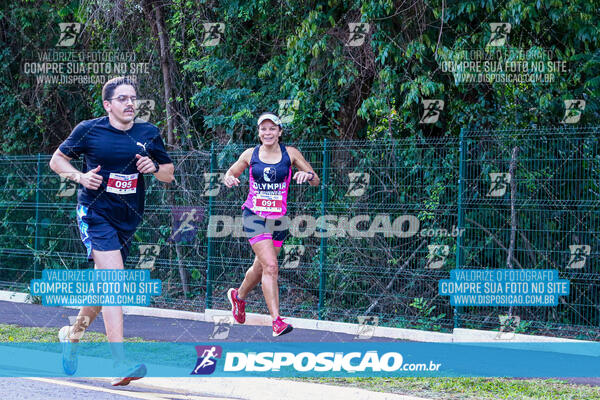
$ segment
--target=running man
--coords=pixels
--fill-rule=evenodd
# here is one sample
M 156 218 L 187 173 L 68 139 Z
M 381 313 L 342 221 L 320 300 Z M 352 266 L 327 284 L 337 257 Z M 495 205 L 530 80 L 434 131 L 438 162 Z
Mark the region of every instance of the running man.
M 83 243 L 87 250 L 88 260 L 94 260 L 94 269 L 123 269 L 133 235 L 143 216 L 145 187 L 143 174 L 152 174 L 160 181 L 168 183 L 174 181 L 174 166 L 164 147 L 158 128 L 152 124 L 135 119 L 136 87 L 129 78 L 119 77 L 106 81 L 102 93 L 103 105 L 108 115 L 103 117 L 84 121 L 75 127 L 69 136 L 54 153 L 50 162 L 51 169 L 58 174 L 82 185 L 78 193 L 77 220 Z M 125 369 L 123 377 L 114 379 L 113 386 L 126 385 L 131 381 L 143 377 L 147 369 L 142 363 L 127 371 L 123 349 L 123 314 L 121 306 L 84 306 L 80 310 L 75 323 L 60 330 L 59 338 L 63 344 L 63 368 L 68 375 L 75 374 L 77 367 L 76 344 L 91 323 L 102 310 L 106 331 L 117 370 Z M 69 163 L 83 154 L 83 171 L 78 170 Z
M 287 195 L 292 175 L 292 165 L 299 170 L 292 176 L 298 184 L 307 182 L 312 186 L 318 186 L 321 181 L 311 166 L 296 148 L 283 145 L 280 140 L 283 133 L 281 119 L 272 113 L 265 113 L 260 116 L 257 123 L 261 145 L 245 150 L 225 174 L 223 181 L 228 188 L 239 185 L 239 177 L 247 167 L 250 167 L 249 180 L 250 187 L 247 199 L 243 205 L 243 228 L 255 254 L 253 265 L 248 270 L 239 289 L 231 288 L 228 292 L 228 298 L 232 306 L 232 312 L 235 320 L 242 325 L 245 321 L 245 299 L 251 290 L 260 282 L 268 309 L 272 319 L 273 337 L 288 333 L 293 329 L 291 325 L 283 321 L 279 313 L 278 262 L 277 258 L 287 234 L 284 217 L 287 210 Z

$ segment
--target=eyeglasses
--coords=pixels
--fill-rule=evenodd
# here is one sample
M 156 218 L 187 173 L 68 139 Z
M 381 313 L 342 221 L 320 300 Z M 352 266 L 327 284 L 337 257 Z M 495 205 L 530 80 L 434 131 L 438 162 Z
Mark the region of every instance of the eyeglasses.
M 135 96 L 129 96 L 121 95 L 116 97 L 108 99 L 106 100 L 116 100 L 123 104 L 129 103 L 128 102 L 130 99 L 131 101 L 131 102 L 135 104 L 137 97 Z

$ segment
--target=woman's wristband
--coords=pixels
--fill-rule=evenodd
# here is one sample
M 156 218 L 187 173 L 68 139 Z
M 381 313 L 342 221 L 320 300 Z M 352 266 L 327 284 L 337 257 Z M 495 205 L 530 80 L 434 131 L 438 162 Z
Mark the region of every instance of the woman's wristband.
M 314 173 L 309 171 L 308 173 L 311 174 L 311 178 L 309 179 L 308 180 L 308 181 L 312 181 L 313 180 L 315 175 Z

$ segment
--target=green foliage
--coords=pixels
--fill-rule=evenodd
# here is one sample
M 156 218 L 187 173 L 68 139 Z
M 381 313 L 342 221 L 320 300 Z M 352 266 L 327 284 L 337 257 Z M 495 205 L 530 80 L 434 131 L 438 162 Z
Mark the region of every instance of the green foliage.
M 436 307 L 435 305 L 431 305 L 429 301 L 423 298 L 415 298 L 410 306 L 414 308 L 418 316 L 415 324 L 417 329 L 430 330 L 437 331 L 441 330 L 441 326 L 439 323 L 446 315 L 444 314 L 432 315 Z
M 203 146 L 213 140 L 253 141 L 255 116 L 264 110 L 278 111 L 278 100 L 294 99 L 300 102 L 293 121 L 285 128 L 291 141 L 335 138 L 372 140 L 395 137 L 456 135 L 465 124 L 475 128 L 524 127 L 556 125 L 564 117 L 564 99 L 584 99 L 587 103 L 580 124 L 597 121 L 600 112 L 597 100 L 600 91 L 599 28 L 595 13 L 600 5 L 597 0 L 571 2 L 566 5 L 550 0 L 531 2 L 513 1 L 500 6 L 489 0 L 468 0 L 451 3 L 434 0 L 425 7 L 391 1 L 287 1 L 284 7 L 267 0 L 252 2 L 225 1 L 219 2 L 172 0 L 162 10 L 170 54 L 169 73 L 172 84 L 177 144 L 184 148 Z M 75 51 L 132 51 L 140 62 L 150 61 L 150 75 L 141 77 L 140 94 L 157 102 L 152 121 L 164 129 L 165 103 L 156 21 L 143 11 L 144 1 L 118 1 L 117 8 L 102 0 L 58 1 L 35 0 L 8 4 L 2 12 L 5 30 L 0 55 L 0 121 L 5 129 L 1 149 L 3 153 L 51 152 L 79 121 L 105 114 L 99 100 L 100 85 L 39 85 L 33 75 L 22 73 L 23 62 L 34 59 L 36 52 L 55 49 L 58 22 L 80 22 L 85 28 Z M 441 70 L 442 61 L 455 59 L 461 51 L 473 49 L 491 52 L 489 21 L 503 21 L 511 24 L 507 45 L 497 51 L 522 50 L 529 60 L 568 61 L 568 71 L 558 74 L 554 81 L 543 83 L 457 83 L 452 73 Z M 420 124 L 423 99 L 443 99 L 446 103 L 440 120 L 434 125 Z M 349 22 L 360 22 L 371 24 L 362 46 L 347 46 Z M 226 26 L 218 46 L 203 46 L 205 22 L 222 22 Z

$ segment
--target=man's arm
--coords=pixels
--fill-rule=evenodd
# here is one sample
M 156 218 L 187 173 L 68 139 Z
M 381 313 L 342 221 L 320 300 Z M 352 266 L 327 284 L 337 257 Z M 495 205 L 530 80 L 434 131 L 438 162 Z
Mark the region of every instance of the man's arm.
M 152 173 L 159 181 L 167 183 L 171 183 L 174 179 L 174 167 L 173 163 L 169 163 L 161 164 L 155 163 L 150 157 L 146 156 L 141 156 L 140 154 L 136 154 L 137 161 L 136 162 L 136 166 L 139 172 L 145 174 Z M 156 165 L 159 165 L 157 170 Z
M 100 187 L 103 179 L 102 176 L 96 173 L 101 169 L 100 165 L 84 174 L 70 164 L 71 158 L 66 155 L 58 149 L 54 153 L 49 164 L 51 169 L 62 177 L 69 179 L 76 182 L 89 189 L 96 190 Z
M 174 164 L 172 163 L 168 163 L 166 164 L 159 164 L 159 170 L 153 173 L 153 174 L 158 180 L 162 182 L 169 183 L 173 182 L 175 180 L 174 175 Z

